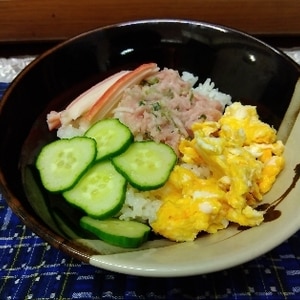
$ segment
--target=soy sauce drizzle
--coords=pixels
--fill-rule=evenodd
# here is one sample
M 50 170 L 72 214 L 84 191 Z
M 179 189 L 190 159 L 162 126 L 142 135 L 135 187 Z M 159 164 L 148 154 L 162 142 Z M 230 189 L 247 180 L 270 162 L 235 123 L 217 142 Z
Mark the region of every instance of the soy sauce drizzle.
M 300 164 L 297 164 L 294 169 L 295 174 L 294 176 L 291 184 L 287 189 L 279 198 L 275 200 L 270 204 L 264 204 L 260 205 L 257 209 L 263 211 L 265 211 L 264 218 L 264 222 L 269 222 L 275 220 L 280 217 L 281 213 L 281 211 L 276 209 L 276 208 L 288 195 L 295 187 L 299 179 L 300 175 Z
M 256 209 L 259 211 L 265 211 L 264 216 L 264 221 L 262 222 L 270 222 L 275 220 L 279 218 L 282 214 L 280 210 L 276 209 L 278 205 L 282 202 L 295 187 L 300 177 L 300 164 L 297 164 L 294 169 L 295 174 L 293 178 L 292 182 L 285 192 L 277 199 L 272 202 L 269 205 L 268 203 L 259 205 Z M 242 231 L 252 228 L 249 226 L 238 226 L 238 230 Z

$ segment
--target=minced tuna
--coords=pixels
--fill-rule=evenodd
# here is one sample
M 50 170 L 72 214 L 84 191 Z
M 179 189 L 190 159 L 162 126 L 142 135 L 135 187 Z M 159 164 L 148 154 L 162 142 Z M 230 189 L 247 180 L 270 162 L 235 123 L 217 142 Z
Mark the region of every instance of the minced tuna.
M 214 85 L 209 80 L 194 89 L 193 84 L 197 79 L 191 74 L 185 72 L 182 78 L 178 71 L 166 68 L 147 78 L 140 84 L 129 88 L 125 90 L 119 103 L 113 113 L 113 116 L 129 127 L 136 139 L 150 139 L 168 144 L 178 153 L 178 143 L 182 137 L 186 138 L 192 134 L 191 129 L 191 125 L 196 122 L 202 121 L 216 121 L 221 117 L 226 104 L 230 104 L 231 100 L 230 96 L 224 94 L 214 90 Z M 222 96 L 222 100 L 217 98 Z

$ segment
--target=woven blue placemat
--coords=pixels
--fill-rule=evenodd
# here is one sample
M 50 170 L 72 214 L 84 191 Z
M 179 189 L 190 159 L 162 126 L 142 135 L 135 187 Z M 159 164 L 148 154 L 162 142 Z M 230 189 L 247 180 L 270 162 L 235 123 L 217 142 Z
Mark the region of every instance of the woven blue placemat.
M 80 262 L 55 249 L 36 235 L 22 223 L 18 217 L 11 211 L 2 195 L 0 193 L 0 260 L 1 264 L 0 277 L 0 299 L 153 299 L 296 299 L 300 299 L 300 231 L 279 246 L 268 253 L 258 258 L 237 267 L 219 272 L 203 275 L 180 278 L 152 278 L 124 275 L 100 269 Z M 0 83 L 0 98 L 7 87 L 8 83 Z
M 0 99 L 1 99 L 3 95 L 5 90 L 6 90 L 9 85 L 9 83 L 6 83 L 0 82 Z

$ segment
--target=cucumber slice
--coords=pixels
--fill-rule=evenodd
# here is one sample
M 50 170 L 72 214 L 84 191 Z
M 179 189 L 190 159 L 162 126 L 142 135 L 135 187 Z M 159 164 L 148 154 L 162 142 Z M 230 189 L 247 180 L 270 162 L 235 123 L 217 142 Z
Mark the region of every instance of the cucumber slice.
M 99 121 L 92 126 L 84 135 L 95 139 L 97 143 L 97 160 L 103 159 L 117 155 L 125 151 L 133 141 L 133 136 L 131 132 L 128 127 L 123 124 L 117 119 L 105 119 Z
M 118 173 L 110 161 L 100 161 L 94 165 L 82 176 L 78 182 L 72 189 L 68 190 L 63 193 L 64 198 L 71 204 L 83 210 L 86 214 L 95 218 L 107 218 L 115 215 L 121 208 L 125 200 L 126 180 L 120 173 Z
M 80 219 L 80 225 L 85 229 L 95 234 L 97 237 L 106 242 L 113 245 L 125 248 L 134 248 L 138 247 L 147 240 L 150 232 L 150 227 L 147 225 L 139 222 L 133 221 L 126 221 L 115 219 L 100 220 L 96 220 L 87 216 L 85 216 Z
M 165 144 L 152 141 L 133 142 L 125 152 L 113 158 L 112 159 L 113 164 L 118 172 L 120 172 L 129 182 L 132 186 L 140 190 L 149 190 L 158 188 L 164 185 L 177 161 L 177 157 L 173 149 L 169 146 Z
M 96 143 L 93 139 L 85 137 L 73 137 L 75 138 L 57 140 L 43 147 L 36 160 L 36 166 L 39 171 L 43 186 L 48 190 L 52 192 L 59 192 L 70 188 L 78 181 L 81 176 L 94 160 L 96 156 Z

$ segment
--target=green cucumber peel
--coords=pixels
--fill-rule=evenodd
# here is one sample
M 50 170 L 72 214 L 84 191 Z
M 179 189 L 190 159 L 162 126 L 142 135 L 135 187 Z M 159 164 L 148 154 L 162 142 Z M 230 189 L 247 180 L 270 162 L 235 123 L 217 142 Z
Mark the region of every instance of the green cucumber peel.
M 57 140 L 46 145 L 41 150 L 36 161 L 36 167 L 39 171 L 43 186 L 50 192 L 61 192 L 70 188 L 76 184 L 76 183 L 94 161 L 97 153 L 95 140 L 87 137 L 76 137 L 69 139 L 63 139 Z
M 101 160 L 109 158 L 117 155 L 125 151 L 133 141 L 133 135 L 127 126 L 126 126 L 117 119 L 104 119 L 97 122 L 89 128 L 85 134 L 85 136 L 90 137 L 95 139 L 97 144 L 97 155 L 96 160 Z
M 80 219 L 80 223 L 81 227 L 90 232 L 94 234 L 100 239 L 112 245 L 121 247 L 126 248 L 136 248 L 148 240 L 148 237 L 151 230 L 149 226 L 143 223 L 135 221 L 126 221 L 112 218 L 104 220 L 97 220 L 87 216 L 85 216 Z
M 163 186 L 166 182 L 177 161 L 177 157 L 173 149 L 169 146 L 165 144 L 152 141 L 141 141 L 132 143 L 126 151 L 116 157 L 112 158 L 112 162 L 115 167 L 128 181 L 133 187 L 143 191 L 155 189 Z
M 73 188 L 64 192 L 63 195 L 66 200 L 72 205 L 79 208 L 88 215 L 97 218 L 102 219 L 114 216 L 122 207 L 124 203 L 127 184 L 126 180 L 120 173 L 116 171 L 114 167 L 109 160 L 96 162 L 81 178 Z

